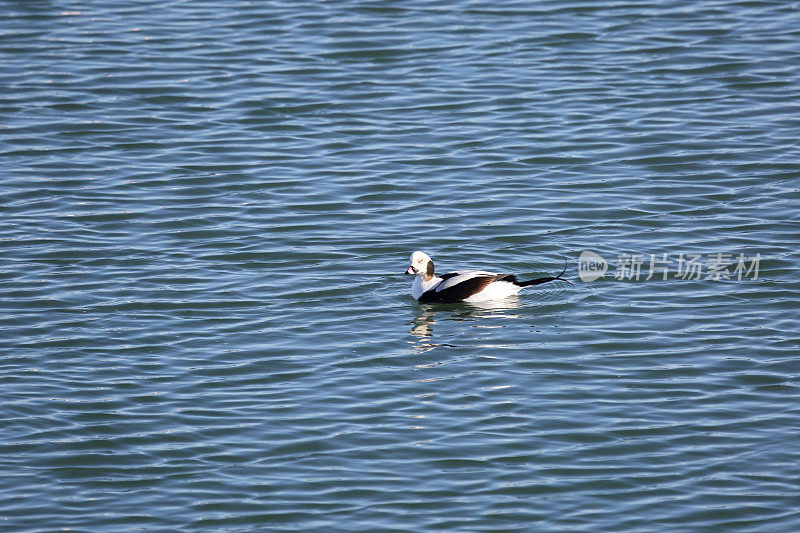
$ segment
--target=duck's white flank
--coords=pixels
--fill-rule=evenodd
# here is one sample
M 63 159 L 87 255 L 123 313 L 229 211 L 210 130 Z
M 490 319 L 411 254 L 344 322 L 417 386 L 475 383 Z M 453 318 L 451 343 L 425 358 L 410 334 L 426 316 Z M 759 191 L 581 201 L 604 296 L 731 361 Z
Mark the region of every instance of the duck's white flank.
M 486 301 L 505 298 L 518 294 L 523 287 L 504 281 L 496 281 L 491 283 L 484 289 L 462 300 L 469 303 Z

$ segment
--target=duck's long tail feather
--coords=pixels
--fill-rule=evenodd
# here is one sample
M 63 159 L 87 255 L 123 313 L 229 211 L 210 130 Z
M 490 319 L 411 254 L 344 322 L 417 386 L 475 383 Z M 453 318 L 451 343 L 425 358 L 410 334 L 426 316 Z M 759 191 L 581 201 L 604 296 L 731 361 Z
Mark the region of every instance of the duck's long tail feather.
M 567 280 L 562 277 L 565 273 L 567 268 L 567 261 L 565 257 L 565 267 L 559 275 L 555 276 L 550 276 L 529 280 L 527 281 L 517 282 L 518 286 L 524 287 L 536 285 L 557 280 L 566 282 L 572 286 L 574 286 L 571 282 Z

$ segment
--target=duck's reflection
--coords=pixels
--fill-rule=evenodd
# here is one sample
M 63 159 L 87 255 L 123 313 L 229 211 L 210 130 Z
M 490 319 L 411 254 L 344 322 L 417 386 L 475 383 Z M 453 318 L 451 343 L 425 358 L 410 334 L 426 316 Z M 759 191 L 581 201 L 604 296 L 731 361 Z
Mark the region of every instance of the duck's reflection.
M 519 317 L 513 311 L 521 306 L 519 298 L 515 297 L 510 297 L 505 299 L 484 302 L 453 304 L 425 304 L 419 305 L 411 322 L 410 333 L 413 337 L 411 342 L 416 353 L 424 353 L 438 346 L 446 346 L 448 343 L 434 342 L 434 332 L 437 320 L 453 320 L 465 322 L 465 328 L 494 328 L 503 327 L 503 320 Z

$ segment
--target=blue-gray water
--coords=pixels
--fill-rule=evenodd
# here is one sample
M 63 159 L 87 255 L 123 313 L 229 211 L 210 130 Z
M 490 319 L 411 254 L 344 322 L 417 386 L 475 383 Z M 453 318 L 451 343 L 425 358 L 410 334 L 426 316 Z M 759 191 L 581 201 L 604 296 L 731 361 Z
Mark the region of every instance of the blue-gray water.
M 0 202 L 0 399 L 0 529 L 9 531 L 264 530 L 800 531 L 800 281 L 797 248 L 800 235 L 800 6 L 786 1 L 627 2 L 582 0 L 531 2 L 277 2 L 16 0 L 0 2 Z M 522 279 L 556 273 L 567 258 L 572 286 L 552 282 L 493 305 L 420 305 L 409 297 L 410 279 L 401 275 L 416 248 L 432 254 L 440 271 L 466 267 L 518 273 Z M 681 279 L 675 271 L 680 253 L 699 255 L 706 268 L 717 253 L 760 258 L 758 276 Z M 585 283 L 578 278 L 578 256 L 591 249 L 611 263 L 605 278 Z M 645 264 L 640 279 L 618 279 L 625 254 L 642 254 Z M 668 254 L 669 274 L 648 276 L 650 254 Z

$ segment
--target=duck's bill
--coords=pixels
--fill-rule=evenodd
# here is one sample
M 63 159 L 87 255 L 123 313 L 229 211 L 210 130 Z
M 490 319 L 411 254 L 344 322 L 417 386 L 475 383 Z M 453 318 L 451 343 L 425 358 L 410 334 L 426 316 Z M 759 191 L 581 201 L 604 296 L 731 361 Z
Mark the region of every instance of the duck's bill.
M 406 269 L 405 274 L 411 275 L 415 275 L 417 272 L 417 268 L 416 270 L 413 266 L 409 266 L 407 270 Z

